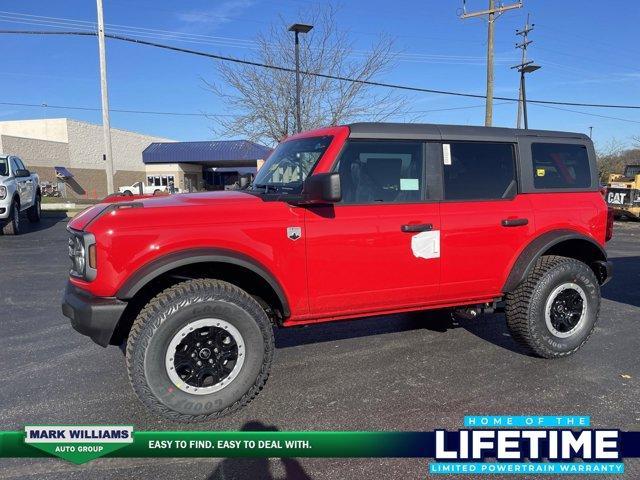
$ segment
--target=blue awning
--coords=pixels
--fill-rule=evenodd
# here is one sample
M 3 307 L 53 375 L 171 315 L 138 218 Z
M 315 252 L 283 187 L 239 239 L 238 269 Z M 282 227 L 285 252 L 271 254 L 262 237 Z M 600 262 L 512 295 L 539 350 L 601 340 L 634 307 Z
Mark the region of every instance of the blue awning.
M 74 175 L 68 170 L 64 167 L 60 166 L 55 166 L 54 168 L 56 176 L 61 179 L 66 179 L 73 178 Z
M 257 171 L 257 167 L 210 167 L 205 170 L 217 173 L 236 173 L 240 175 L 244 175 L 251 174 L 255 175 Z
M 151 143 L 143 152 L 143 163 L 148 164 L 179 163 L 190 163 L 224 167 L 241 166 L 253 166 L 257 160 L 267 158 L 272 150 L 265 146 L 246 140 L 234 140 L 230 141 L 208 141 L 186 142 L 159 142 Z

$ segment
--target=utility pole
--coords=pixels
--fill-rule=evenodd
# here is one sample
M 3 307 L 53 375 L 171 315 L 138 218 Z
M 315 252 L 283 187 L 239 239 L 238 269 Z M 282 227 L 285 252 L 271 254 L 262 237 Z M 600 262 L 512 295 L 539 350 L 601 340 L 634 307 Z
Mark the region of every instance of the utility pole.
M 530 24 L 530 14 L 527 14 L 527 20 L 525 25 L 522 30 L 516 31 L 516 35 L 521 35 L 523 39 L 522 43 L 516 44 L 516 48 L 522 49 L 522 56 L 520 65 L 525 65 L 527 61 L 527 47 L 533 42 L 530 40 L 528 40 L 528 33 L 533 30 L 535 24 Z M 519 130 L 521 127 L 521 122 L 523 106 L 522 81 L 519 88 L 517 119 L 516 125 Z
M 589 127 L 589 138 L 592 138 L 593 126 L 589 126 L 588 129 Z
M 528 130 L 528 120 L 526 99 L 525 78 L 525 74 L 533 72 L 541 68 L 539 65 L 535 65 L 533 60 L 527 60 L 527 47 L 533 42 L 528 39 L 528 33 L 533 30 L 534 25 L 529 23 L 530 18 L 528 14 L 525 26 L 522 30 L 516 32 L 517 35 L 522 35 L 523 39 L 523 43 L 516 44 L 516 48 L 522 48 L 522 59 L 520 64 L 510 68 L 517 69 L 520 74 L 519 95 L 518 105 L 517 128 L 521 128 L 520 120 L 522 115 L 524 119 L 524 128 Z
M 523 7 L 522 0 L 520 2 L 508 5 L 503 5 L 495 6 L 495 0 L 489 0 L 489 8 L 486 10 L 471 12 L 466 12 L 466 0 L 463 0 L 463 11 L 459 18 L 464 19 L 487 16 L 488 22 L 487 51 L 486 100 L 485 126 L 492 126 L 493 108 L 494 72 L 494 37 L 495 21 L 506 11 Z
M 102 116 L 103 122 L 103 130 L 105 151 L 104 155 L 107 184 L 107 195 L 114 194 L 114 170 L 111 139 L 109 109 L 107 79 L 107 72 L 105 48 L 104 25 L 103 4 L 102 0 L 97 0 L 98 35 L 101 85 Z

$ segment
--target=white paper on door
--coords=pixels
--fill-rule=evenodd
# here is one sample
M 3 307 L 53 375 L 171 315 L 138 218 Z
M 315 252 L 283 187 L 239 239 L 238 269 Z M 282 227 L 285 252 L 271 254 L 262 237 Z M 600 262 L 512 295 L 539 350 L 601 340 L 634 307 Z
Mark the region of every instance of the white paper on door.
M 411 240 L 411 245 L 412 251 L 415 257 L 428 259 L 440 257 L 440 231 L 437 230 L 422 232 L 413 236 Z

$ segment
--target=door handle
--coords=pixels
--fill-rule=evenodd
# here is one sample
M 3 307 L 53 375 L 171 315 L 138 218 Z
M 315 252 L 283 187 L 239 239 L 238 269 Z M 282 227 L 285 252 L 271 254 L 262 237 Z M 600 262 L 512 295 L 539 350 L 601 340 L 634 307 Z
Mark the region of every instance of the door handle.
M 401 226 L 401 231 L 404 232 L 420 232 L 429 231 L 433 229 L 433 225 L 431 224 L 407 224 Z
M 517 218 L 515 219 L 503 219 L 501 223 L 503 227 L 509 227 L 524 226 L 528 224 L 528 219 L 526 218 Z

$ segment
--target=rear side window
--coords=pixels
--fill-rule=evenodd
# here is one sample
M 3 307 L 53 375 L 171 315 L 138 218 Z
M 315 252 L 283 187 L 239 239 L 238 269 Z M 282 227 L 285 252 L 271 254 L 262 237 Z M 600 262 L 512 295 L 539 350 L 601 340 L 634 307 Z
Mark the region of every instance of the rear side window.
M 517 192 L 514 148 L 512 144 L 482 142 L 453 142 L 443 144 L 444 162 L 443 170 L 444 180 L 444 200 L 485 200 L 509 198 L 513 197 Z
M 534 179 L 534 187 L 540 189 L 587 188 L 591 186 L 591 178 L 589 161 L 587 149 L 584 145 L 555 143 L 532 143 L 532 150 L 533 171 Z
M 424 190 L 423 179 L 423 142 L 399 141 L 370 141 L 350 140 L 342 153 L 335 169 L 340 173 L 343 203 L 352 204 L 420 202 Z

